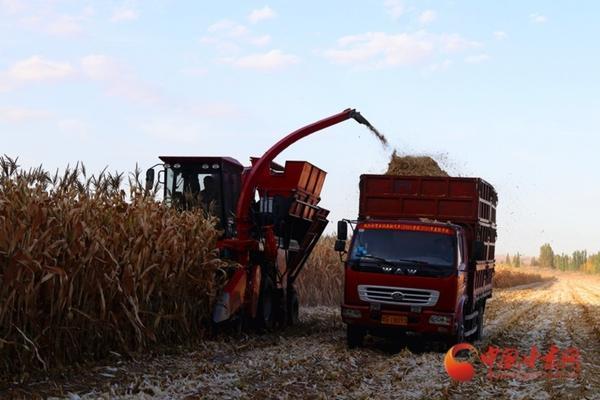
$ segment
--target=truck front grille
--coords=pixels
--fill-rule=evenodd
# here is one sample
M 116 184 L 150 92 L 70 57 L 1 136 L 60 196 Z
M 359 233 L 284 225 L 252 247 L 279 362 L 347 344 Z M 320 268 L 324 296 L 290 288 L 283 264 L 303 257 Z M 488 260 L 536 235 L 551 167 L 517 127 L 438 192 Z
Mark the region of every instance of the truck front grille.
M 358 285 L 358 292 L 360 300 L 371 303 L 377 303 L 398 305 L 419 306 L 433 306 L 437 303 L 439 296 L 439 291 L 424 289 L 398 287 L 363 285 Z

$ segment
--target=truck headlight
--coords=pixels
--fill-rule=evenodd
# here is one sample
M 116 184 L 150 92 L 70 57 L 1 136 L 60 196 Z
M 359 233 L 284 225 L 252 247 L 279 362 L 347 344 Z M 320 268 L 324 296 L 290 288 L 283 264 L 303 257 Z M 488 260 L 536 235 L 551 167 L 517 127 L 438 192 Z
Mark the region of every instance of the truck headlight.
M 358 310 L 347 308 L 343 308 L 342 311 L 342 316 L 346 318 L 361 318 L 362 316 L 362 314 L 360 310 Z
M 451 317 L 447 316 L 439 315 L 431 315 L 429 319 L 429 323 L 431 324 L 438 325 L 442 325 L 449 326 L 451 323 Z

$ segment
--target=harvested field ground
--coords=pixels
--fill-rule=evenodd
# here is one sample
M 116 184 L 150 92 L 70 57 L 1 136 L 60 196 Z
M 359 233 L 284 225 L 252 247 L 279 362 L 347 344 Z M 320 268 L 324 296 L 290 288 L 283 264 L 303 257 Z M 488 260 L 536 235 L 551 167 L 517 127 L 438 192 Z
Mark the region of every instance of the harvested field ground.
M 414 342 L 407 348 L 384 340 L 368 338 L 364 349 L 346 350 L 344 325 L 340 321 L 338 308 L 319 307 L 302 309 L 302 325 L 279 333 L 260 336 L 245 336 L 237 340 L 208 341 L 192 351 L 178 350 L 175 354 L 143 357 L 135 361 L 120 361 L 116 358 L 77 374 L 52 382 L 41 382 L 23 387 L 14 386 L 0 395 L 30 397 L 35 395 L 64 397 L 75 394 L 84 398 L 186 398 L 190 399 L 251 398 L 342 398 L 355 399 L 378 398 L 441 398 L 548 399 L 553 398 L 600 399 L 600 278 L 593 276 L 562 273 L 556 275 L 557 279 L 511 289 L 497 289 L 487 308 L 485 338 L 475 346 L 484 352 L 490 344 L 499 347 L 514 347 L 526 354 L 534 344 L 545 354 L 552 343 L 562 349 L 573 346 L 581 351 L 581 372 L 577 378 L 538 378 L 527 381 L 519 379 L 489 380 L 480 367 L 473 381 L 461 384 L 451 381 L 445 372 L 442 363 L 444 353 L 435 349 L 421 348 Z

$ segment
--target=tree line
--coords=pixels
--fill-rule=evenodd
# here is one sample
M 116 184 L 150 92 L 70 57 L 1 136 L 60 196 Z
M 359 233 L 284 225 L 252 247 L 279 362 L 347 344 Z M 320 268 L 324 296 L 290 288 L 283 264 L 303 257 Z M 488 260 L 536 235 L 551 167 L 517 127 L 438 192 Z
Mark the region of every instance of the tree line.
M 580 250 L 574 251 L 571 255 L 563 253 L 557 254 L 554 252 L 550 244 L 547 243 L 541 246 L 539 256 L 537 259 L 533 258 L 531 264 L 543 267 L 558 269 L 564 271 L 579 271 L 591 273 L 600 273 L 600 252 L 595 254 L 588 254 L 586 250 Z

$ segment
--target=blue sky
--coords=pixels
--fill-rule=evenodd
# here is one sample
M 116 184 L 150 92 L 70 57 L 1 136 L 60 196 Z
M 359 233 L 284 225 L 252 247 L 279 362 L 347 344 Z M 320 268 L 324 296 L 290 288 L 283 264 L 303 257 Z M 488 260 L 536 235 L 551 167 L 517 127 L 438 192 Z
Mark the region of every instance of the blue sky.
M 80 160 L 90 169 L 132 170 L 136 162 L 145 167 L 156 163 L 158 155 L 231 155 L 246 164 L 250 156 L 260 155 L 280 137 L 303 125 L 353 106 L 383 132 L 400 153 L 437 155 L 452 174 L 483 177 L 495 185 L 500 195 L 498 250 L 536 255 L 541 244 L 549 241 L 557 251 L 569 252 L 581 248 L 599 252 L 600 161 L 600 101 L 599 2 L 486 2 L 373 0 L 369 1 L 220 1 L 34 1 L 0 0 L 0 152 L 19 157 L 23 166 L 44 165 L 52 170 Z M 362 126 L 350 121 L 305 139 L 285 152 L 279 159 L 306 159 L 328 171 L 322 204 L 332 210 L 331 220 L 357 216 L 358 175 L 384 171 L 390 154 Z

